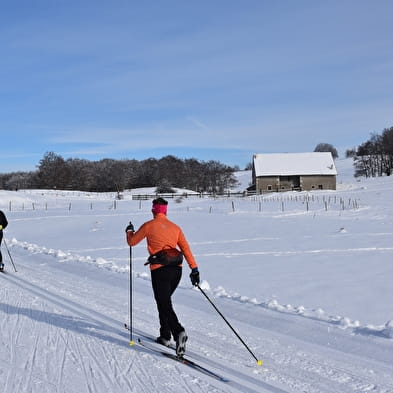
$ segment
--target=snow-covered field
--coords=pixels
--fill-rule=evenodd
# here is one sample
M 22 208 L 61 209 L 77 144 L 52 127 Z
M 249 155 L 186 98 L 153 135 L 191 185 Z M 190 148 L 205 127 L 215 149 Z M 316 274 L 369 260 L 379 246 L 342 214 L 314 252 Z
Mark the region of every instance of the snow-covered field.
M 184 266 L 183 279 L 174 296 L 175 309 L 189 336 L 187 351 L 189 358 L 229 379 L 226 384 L 137 345 L 129 346 L 129 334 L 122 326 L 129 318 L 129 279 L 130 251 L 125 241 L 124 229 L 130 220 L 138 226 L 151 217 L 151 201 L 132 201 L 131 192 L 125 193 L 123 200 L 115 201 L 115 194 L 101 194 L 35 190 L 12 192 L 0 191 L 0 206 L 10 221 L 4 237 L 18 271 L 14 272 L 4 243 L 2 249 L 7 271 L 0 278 L 0 375 L 2 393 L 156 393 L 343 392 L 393 392 L 393 198 L 393 178 L 380 178 L 357 181 L 352 177 L 351 161 L 337 161 L 338 174 L 338 191 L 274 194 L 261 197 L 212 199 L 193 197 L 170 201 L 168 216 L 183 228 L 199 264 L 203 288 L 263 365 L 258 367 L 255 360 L 199 291 L 190 286 L 188 265 Z M 158 335 L 158 319 L 151 288 L 148 268 L 143 265 L 146 259 L 146 245 L 142 243 L 132 249 L 133 325 L 135 340 L 141 335 Z M 249 171 L 238 175 L 244 188 L 251 179 Z

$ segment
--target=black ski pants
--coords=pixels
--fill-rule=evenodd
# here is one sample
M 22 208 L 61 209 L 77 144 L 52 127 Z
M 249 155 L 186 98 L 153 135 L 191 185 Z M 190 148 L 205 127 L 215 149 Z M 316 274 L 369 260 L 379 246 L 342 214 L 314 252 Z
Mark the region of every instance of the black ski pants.
M 178 266 L 166 266 L 151 271 L 152 284 L 154 295 L 158 309 L 160 325 L 160 336 L 170 340 L 172 335 L 175 341 L 176 340 L 180 332 L 184 330 L 183 326 L 179 322 L 176 314 L 173 308 L 171 298 L 179 283 L 182 275 L 182 268 Z
M 1 246 L 2 241 L 3 237 L 3 232 L 4 231 L 0 230 L 0 263 L 2 263 L 2 259 Z

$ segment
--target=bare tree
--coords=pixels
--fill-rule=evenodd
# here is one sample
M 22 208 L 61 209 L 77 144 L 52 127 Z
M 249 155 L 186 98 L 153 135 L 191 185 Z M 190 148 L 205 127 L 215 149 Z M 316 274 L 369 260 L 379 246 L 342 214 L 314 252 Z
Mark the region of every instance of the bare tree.
M 331 152 L 333 159 L 339 158 L 338 157 L 338 153 L 335 147 L 332 145 L 328 143 L 320 143 L 315 147 L 314 152 Z
M 61 156 L 56 154 L 53 152 L 47 152 L 41 160 L 38 167 L 38 171 L 37 175 L 38 183 L 40 188 L 56 188 L 63 189 L 67 188 L 70 178 L 70 174 L 67 166 L 65 160 Z
M 356 155 L 354 156 L 355 176 L 363 176 L 370 177 L 386 175 L 390 176 L 393 168 L 393 127 L 388 129 L 384 129 L 381 135 L 372 132 L 370 139 L 359 146 L 356 151 Z

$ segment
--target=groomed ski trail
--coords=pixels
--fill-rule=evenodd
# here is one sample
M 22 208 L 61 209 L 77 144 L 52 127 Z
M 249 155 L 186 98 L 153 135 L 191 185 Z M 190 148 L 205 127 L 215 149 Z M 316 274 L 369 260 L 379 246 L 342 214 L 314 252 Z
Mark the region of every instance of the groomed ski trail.
M 99 271 L 94 267 L 78 267 L 88 275 L 101 276 L 100 281 L 91 280 L 74 273 L 75 263 L 72 267 L 54 263 L 54 274 L 49 265 L 54 260 L 49 256 L 41 255 L 37 256 L 25 255 L 30 261 L 34 260 L 38 263 L 33 267 L 18 258 L 21 273 L 8 275 L 8 281 L 1 282 L 2 292 L 8 293 L 0 307 L 0 311 L 7 315 L 2 320 L 0 326 L 3 332 L 8 331 L 8 336 L 2 335 L 2 344 L 8 349 L 2 356 L 2 364 L 10 364 L 9 368 L 2 369 L 3 377 L 7 380 L 5 393 L 38 392 L 125 392 L 173 392 L 173 386 L 182 386 L 182 391 L 189 392 L 258 392 L 259 381 L 249 387 L 248 380 L 244 384 L 234 381 L 231 387 L 220 387 L 221 383 L 191 370 L 182 365 L 173 365 L 171 360 L 158 357 L 139 347 L 130 348 L 127 334 L 122 327 L 120 322 L 128 311 L 127 301 L 128 293 L 127 289 L 128 281 L 126 275 L 121 275 L 124 281 L 121 289 L 117 290 L 105 283 L 105 273 L 117 279 L 117 274 Z M 152 314 L 142 317 L 142 324 L 156 322 L 155 310 L 152 303 Z M 145 283 L 141 296 L 151 297 L 149 283 Z M 28 354 L 33 342 L 34 356 Z M 273 387 L 269 391 L 284 392 Z M 143 312 L 136 307 L 135 313 Z M 121 309 L 119 314 L 113 309 Z
M 253 360 L 198 292 L 185 288 L 179 288 L 175 298 L 175 306 L 187 329 L 190 338 L 188 349 L 193 360 L 220 373 L 231 380 L 231 384 L 222 384 L 163 357 L 156 356 L 140 348 L 130 348 L 127 334 L 121 326 L 128 316 L 128 274 L 115 273 L 82 263 L 70 262 L 61 263 L 53 257 L 15 248 L 13 252 L 19 272 L 0 275 L 0 324 L 1 338 L 0 373 L 5 393 L 87 392 L 96 393 L 136 392 L 140 393 L 165 392 L 215 393 L 286 392 L 330 393 L 337 392 L 393 392 L 393 348 L 391 340 L 352 334 L 320 321 L 311 320 L 221 299 L 219 305 L 265 364 L 261 367 L 256 366 Z M 156 310 L 148 280 L 134 280 L 134 332 L 155 335 L 157 328 Z M 241 318 L 254 312 L 254 324 L 244 323 L 251 318 Z M 368 356 L 361 355 L 366 347 Z

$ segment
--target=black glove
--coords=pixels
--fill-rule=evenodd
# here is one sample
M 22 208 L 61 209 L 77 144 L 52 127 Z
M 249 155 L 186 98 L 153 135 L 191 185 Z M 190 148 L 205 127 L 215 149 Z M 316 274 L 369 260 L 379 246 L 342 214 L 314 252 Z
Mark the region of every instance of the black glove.
M 126 227 L 125 232 L 126 232 L 130 231 L 135 232 L 133 224 L 130 222 L 128 226 Z
M 193 268 L 190 274 L 190 277 L 192 285 L 195 286 L 199 285 L 200 281 L 200 278 L 198 268 Z

